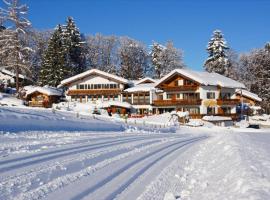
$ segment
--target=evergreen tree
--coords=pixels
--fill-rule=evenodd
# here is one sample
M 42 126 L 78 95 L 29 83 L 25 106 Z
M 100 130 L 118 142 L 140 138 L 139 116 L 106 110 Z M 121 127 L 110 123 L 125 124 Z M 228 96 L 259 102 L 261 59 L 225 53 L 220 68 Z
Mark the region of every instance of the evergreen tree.
M 76 26 L 74 21 L 72 17 L 68 17 L 67 21 L 67 25 L 63 26 L 63 40 L 65 47 L 67 61 L 67 65 L 72 69 L 70 69 L 71 73 L 70 76 L 72 76 L 83 72 L 86 68 L 85 50 L 86 46 L 84 41 L 82 41 L 81 35 L 78 28 Z
M 207 59 L 204 64 L 204 67 L 206 71 L 210 72 L 214 72 L 227 76 L 229 73 L 229 67 L 228 60 L 227 51 L 229 48 L 227 45 L 222 33 L 220 30 L 215 30 L 213 33 L 213 35 L 208 44 L 207 49 L 209 55 Z
M 49 85 L 55 87 L 64 79 L 68 77 L 70 73 L 70 70 L 67 65 L 65 51 L 65 47 L 62 40 L 62 36 L 63 32 L 61 27 L 62 26 L 58 25 L 49 41 L 48 47 L 43 56 L 42 65 L 40 73 L 40 84 L 43 85 Z
M 147 52 L 143 44 L 129 38 L 122 38 L 121 40 L 120 55 L 121 64 L 120 69 L 120 75 L 128 79 L 136 80 L 143 77 L 144 75 L 144 70 L 147 64 Z
M 160 78 L 162 73 L 162 69 L 163 65 L 162 60 L 163 50 L 164 52 L 165 47 L 155 42 L 154 42 L 152 46 L 151 53 L 152 63 L 154 67 L 155 75 L 156 78 Z

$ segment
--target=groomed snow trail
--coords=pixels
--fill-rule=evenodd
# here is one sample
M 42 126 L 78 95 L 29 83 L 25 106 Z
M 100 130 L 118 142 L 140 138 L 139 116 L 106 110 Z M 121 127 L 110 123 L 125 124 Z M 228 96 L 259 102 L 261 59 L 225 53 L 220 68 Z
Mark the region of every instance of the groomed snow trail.
M 0 160 L 0 199 L 6 200 L 13 199 L 38 199 L 42 198 L 53 199 L 113 199 L 117 198 L 122 199 L 136 199 L 155 176 L 159 174 L 160 170 L 168 165 L 177 157 L 189 147 L 197 142 L 206 138 L 206 136 L 197 136 L 173 134 L 150 134 L 102 133 L 98 134 L 89 132 L 73 133 L 52 133 L 52 138 L 48 132 L 40 132 L 38 138 L 36 132 L 26 132 L 28 133 L 8 134 L 1 135 L 1 141 L 5 141 L 5 147 L 3 155 Z M 17 150 L 13 145 L 19 143 L 18 138 L 22 140 L 23 145 Z M 63 141 L 69 139 L 67 143 L 58 144 L 58 138 L 62 134 Z M 40 144 L 40 138 L 44 138 L 44 144 Z

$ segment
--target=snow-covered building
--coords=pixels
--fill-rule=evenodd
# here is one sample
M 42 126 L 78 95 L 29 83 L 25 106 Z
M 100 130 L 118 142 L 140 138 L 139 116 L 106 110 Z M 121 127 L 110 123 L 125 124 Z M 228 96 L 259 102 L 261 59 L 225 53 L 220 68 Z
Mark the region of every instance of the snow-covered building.
M 216 73 L 202 72 L 184 69 L 175 69 L 158 81 L 156 82 L 155 87 L 163 90 L 163 93 L 157 94 L 157 99 L 153 101 L 154 113 L 174 110 L 181 111 L 189 111 L 191 118 L 200 118 L 205 115 L 215 115 L 230 116 L 236 119 L 236 107 L 240 102 L 240 100 L 236 98 L 235 91 L 240 88 L 245 88 L 245 86 L 241 83 Z
M 10 85 L 11 84 L 15 84 L 16 76 L 17 75 L 13 72 L 9 70 L 5 69 L 5 67 L 1 67 L 0 70 L 0 84 Z M 32 79 L 29 78 L 24 75 L 20 74 L 19 73 L 18 79 L 19 77 L 19 81 L 21 85 L 28 84 L 32 82 Z
M 240 102 L 236 94 L 236 89 L 243 89 L 246 87 L 241 83 L 216 73 L 201 72 L 185 69 L 175 69 L 159 80 L 155 80 L 148 77 L 140 80 L 130 81 L 118 76 L 103 72 L 97 69 L 93 69 L 85 72 L 62 81 L 59 87 L 65 87 L 67 99 L 71 101 L 89 102 L 93 101 L 110 102 L 115 101 L 130 104 L 130 112 L 143 115 L 151 113 L 156 114 L 174 110 L 184 112 L 188 111 L 191 118 L 201 118 L 207 115 L 227 116 L 236 119 L 236 107 Z
M 62 81 L 58 87 L 64 87 L 66 91 L 66 96 L 68 100 L 72 102 L 77 101 L 84 103 L 89 102 L 104 102 L 109 101 L 118 102 L 117 106 L 115 106 L 113 112 L 119 112 L 123 114 L 127 112 L 127 105 L 123 106 L 119 106 L 119 102 L 123 102 L 122 99 L 122 92 L 128 87 L 129 81 L 121 77 L 108 73 L 102 71 L 97 69 L 92 69 L 87 71 L 69 78 Z
M 244 90 L 238 89 L 237 88 L 236 93 L 237 98 L 241 100 L 242 97 L 243 103 L 245 103 L 251 106 L 256 106 L 259 102 L 263 101 L 262 100 L 258 95 L 247 90 Z
M 25 86 L 21 92 L 23 96 L 23 100 L 24 98 L 28 103 L 29 106 L 34 107 L 47 107 L 45 108 L 52 107 L 53 102 L 54 103 L 57 103 L 59 100 L 62 95 L 63 97 L 63 93 L 62 89 L 52 87 L 48 86 L 41 87 L 39 86 Z

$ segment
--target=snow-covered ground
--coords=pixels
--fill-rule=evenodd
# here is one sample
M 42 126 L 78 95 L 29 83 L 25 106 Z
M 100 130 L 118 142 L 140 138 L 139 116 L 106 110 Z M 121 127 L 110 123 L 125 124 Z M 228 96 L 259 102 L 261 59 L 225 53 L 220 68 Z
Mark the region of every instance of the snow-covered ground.
M 270 199 L 270 129 L 225 128 L 210 126 L 196 127 L 154 126 L 131 125 L 119 120 L 103 116 L 83 115 L 76 112 L 37 108 L 26 108 L 22 106 L 1 106 L 0 111 L 0 200 L 23 199 L 65 199 L 92 199 L 96 200 L 109 199 L 169 200 L 174 199 L 189 200 L 198 199 Z M 169 113 L 160 117 L 154 116 L 142 119 L 148 121 L 159 123 L 170 118 Z

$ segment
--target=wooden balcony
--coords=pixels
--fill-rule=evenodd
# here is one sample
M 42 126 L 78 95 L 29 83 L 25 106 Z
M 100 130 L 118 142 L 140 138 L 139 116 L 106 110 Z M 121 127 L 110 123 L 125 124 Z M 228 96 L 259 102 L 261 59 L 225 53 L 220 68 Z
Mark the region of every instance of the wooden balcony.
M 195 91 L 199 88 L 198 87 L 197 85 L 184 85 L 182 86 L 161 86 L 161 90 L 162 89 L 165 91 Z
M 240 103 L 240 100 L 238 99 L 217 99 L 217 105 L 221 105 L 219 106 L 226 105 L 236 105 Z
M 67 91 L 67 95 L 72 95 L 70 96 L 75 95 L 116 95 L 121 93 L 121 89 L 78 89 L 74 90 L 69 90 Z
M 199 99 L 189 99 L 187 100 L 154 100 L 153 104 L 155 105 L 153 106 L 169 106 L 184 105 L 201 105 L 201 101 L 203 100 Z

